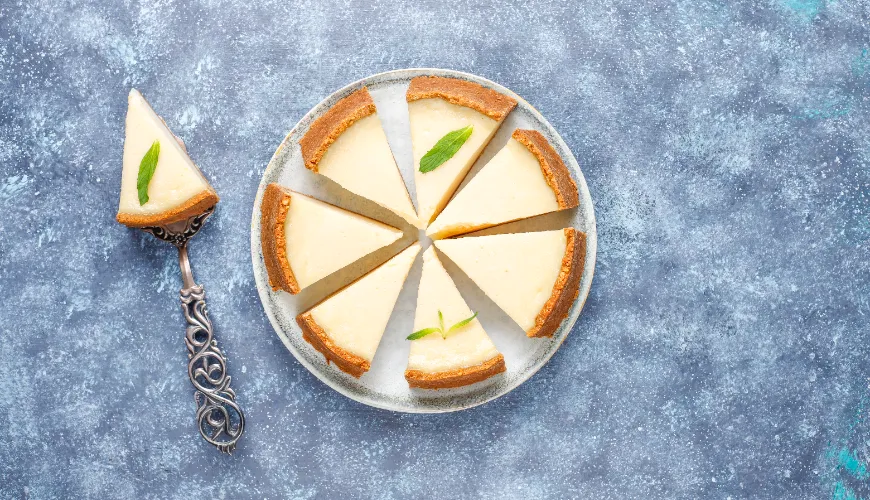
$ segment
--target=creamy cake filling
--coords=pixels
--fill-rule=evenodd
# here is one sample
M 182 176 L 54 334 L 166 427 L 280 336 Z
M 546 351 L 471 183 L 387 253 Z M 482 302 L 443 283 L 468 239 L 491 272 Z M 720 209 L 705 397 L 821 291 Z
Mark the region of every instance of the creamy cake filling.
M 414 226 L 419 226 L 418 219 L 377 114 L 372 114 L 356 121 L 335 140 L 328 148 L 318 164 L 318 172 L 336 182 L 346 189 L 370 200 L 392 211 Z
M 432 334 L 417 340 L 411 341 L 408 369 L 429 373 L 440 373 L 479 365 L 499 355 L 499 353 L 478 320 L 474 320 L 451 334 L 445 339 L 439 334 Z M 423 255 L 423 269 L 417 299 L 417 306 L 414 324 L 414 331 L 439 325 L 438 310 L 443 313 L 445 325 L 452 325 L 473 315 L 433 250 L 430 246 Z
M 512 137 L 508 142 L 475 176 L 456 196 L 429 227 L 426 232 L 433 240 L 476 230 L 511 221 L 559 210 L 559 205 L 554 192 L 543 175 L 539 161 L 526 147 Z
M 124 144 L 123 163 L 119 212 L 134 215 L 156 215 L 176 209 L 202 192 L 211 190 L 210 185 L 172 133 L 139 92 L 132 88 L 128 97 L 128 109 L 126 117 L 126 132 Z M 145 154 L 156 140 L 160 142 L 160 152 L 156 168 L 148 186 L 149 201 L 140 205 L 137 187 L 137 180 L 140 164 Z
M 443 208 L 492 137 L 500 123 L 470 108 L 453 104 L 439 98 L 419 99 L 408 103 L 414 164 L 416 195 L 419 219 L 422 225 L 428 225 Z M 423 173 L 419 171 L 420 160 L 438 141 L 448 133 L 469 125 L 473 126 L 473 132 L 461 148 L 448 160 L 431 172 Z
M 362 278 L 311 309 L 310 313 L 315 322 L 323 329 L 336 345 L 352 354 L 371 362 L 391 315 L 397 299 L 413 263 L 420 250 L 420 245 L 416 243 Z
M 399 230 L 365 217 L 297 193 L 293 193 L 285 224 L 286 253 L 288 262 L 300 288 L 304 288 L 367 255 L 400 239 L 404 233 Z
M 435 246 L 462 269 L 475 283 L 526 332 L 535 326 L 535 319 L 549 299 L 560 272 L 567 244 L 567 238 L 563 230 L 471 237 L 436 241 Z

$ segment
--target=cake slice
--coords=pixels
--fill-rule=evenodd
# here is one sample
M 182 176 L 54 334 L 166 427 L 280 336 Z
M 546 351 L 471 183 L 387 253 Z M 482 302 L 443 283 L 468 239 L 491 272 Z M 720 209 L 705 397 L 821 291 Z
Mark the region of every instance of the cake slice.
M 312 124 L 300 141 L 301 151 L 306 168 L 327 177 L 353 193 L 368 199 L 392 211 L 414 226 L 420 224 L 377 114 L 376 107 L 367 89 L 363 87 L 335 104 Z
M 453 199 L 429 227 L 426 234 L 435 240 L 482 229 L 504 223 L 578 206 L 579 200 L 577 188 L 565 164 L 543 135 L 536 131 L 516 129 L 503 149 L 498 152 Z
M 201 213 L 218 202 L 219 198 L 202 173 L 189 157 L 181 140 L 176 138 L 164 122 L 154 111 L 138 90 L 131 89 L 128 98 L 119 209 L 116 217 L 119 223 L 132 227 L 160 226 L 183 220 Z M 139 175 L 143 165 L 145 171 L 150 171 L 152 175 Z M 137 184 L 143 185 L 143 189 L 138 189 Z
M 419 77 L 412 79 L 406 94 L 408 103 L 414 166 L 418 218 L 423 226 L 428 225 L 444 207 L 509 112 L 517 105 L 516 100 L 475 83 L 458 79 L 438 77 Z M 470 136 L 452 156 L 434 169 L 424 173 L 420 171 L 421 160 L 437 143 L 449 133 L 468 127 L 472 126 Z
M 504 359 L 487 335 L 479 321 L 475 318 L 444 337 L 439 333 L 433 333 L 411 341 L 409 361 L 405 377 L 412 388 L 438 389 L 463 386 L 480 381 L 505 371 Z M 423 255 L 423 269 L 418 293 L 414 331 L 437 327 L 442 323 L 447 326 L 456 324 L 472 316 L 472 312 L 467 305 L 435 254 L 434 249 L 430 247 Z M 443 322 L 439 317 L 439 310 L 443 317 Z
M 577 296 L 585 258 L 585 234 L 573 228 L 566 228 L 561 230 L 461 238 L 437 241 L 434 245 L 456 264 L 499 306 L 531 337 L 551 337 L 568 313 Z
M 274 290 L 282 289 L 294 295 L 306 287 L 371 253 L 400 239 L 404 233 L 396 229 L 376 221 L 295 192 L 272 182 L 266 187 L 261 204 L 261 244 L 270 284 Z
M 368 370 L 404 283 L 420 248 L 419 243 L 415 243 L 402 252 L 355 282 L 332 295 L 308 311 L 297 316 L 296 320 L 303 332 L 303 338 L 346 373 L 358 378 Z

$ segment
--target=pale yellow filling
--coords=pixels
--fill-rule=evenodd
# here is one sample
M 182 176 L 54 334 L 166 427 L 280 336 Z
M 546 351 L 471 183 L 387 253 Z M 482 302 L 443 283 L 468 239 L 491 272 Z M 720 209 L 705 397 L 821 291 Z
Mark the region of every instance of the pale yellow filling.
M 551 296 L 552 292 L 560 271 L 567 244 L 567 237 L 562 230 L 552 231 L 496 235 L 442 240 L 435 242 L 435 246 L 456 264 L 499 306 L 527 333 L 535 324 L 535 319 Z
M 395 304 L 412 265 L 420 249 L 420 245 L 415 243 L 401 253 L 352 284 L 313 308 L 310 312 L 314 320 L 337 346 L 353 354 L 371 362 L 385 330 Z
M 439 333 L 434 333 L 420 339 L 411 341 L 408 369 L 421 371 L 427 373 L 440 373 L 479 365 L 497 356 L 499 352 L 489 338 L 477 318 L 470 323 L 452 333 L 445 340 Z M 418 294 L 414 331 L 439 325 L 438 310 L 442 311 L 446 328 L 474 314 L 467 305 L 435 254 L 434 249 L 430 247 L 423 255 L 423 269 Z
M 211 190 L 207 181 L 165 124 L 137 90 L 133 89 L 129 92 L 124 148 L 119 213 L 152 216 L 171 211 L 180 207 L 200 193 Z M 148 186 L 148 202 L 140 206 L 137 187 L 137 180 L 140 164 L 144 156 L 156 140 L 160 142 L 160 151 L 156 168 Z
M 347 190 L 366 198 L 392 211 L 414 226 L 419 225 L 415 211 L 389 145 L 377 114 L 372 114 L 353 123 L 327 150 L 318 165 L 318 172 L 338 183 Z
M 300 288 L 304 288 L 367 255 L 400 239 L 404 233 L 399 230 L 365 217 L 297 193 L 293 192 L 285 224 L 286 246 L 287 259 Z
M 470 108 L 452 104 L 440 98 L 432 98 L 413 101 L 408 104 L 414 164 L 416 196 L 419 220 L 425 227 L 441 211 L 492 137 L 500 123 Z M 420 160 L 441 138 L 449 132 L 468 126 L 473 125 L 473 133 L 454 156 L 432 171 L 425 173 L 419 172 Z
M 538 160 L 523 144 L 511 138 L 504 148 L 497 153 L 456 196 L 428 228 L 427 235 L 435 239 L 443 238 L 476 230 L 507 222 L 534 216 L 558 210 L 559 206 L 554 191 L 547 183 Z

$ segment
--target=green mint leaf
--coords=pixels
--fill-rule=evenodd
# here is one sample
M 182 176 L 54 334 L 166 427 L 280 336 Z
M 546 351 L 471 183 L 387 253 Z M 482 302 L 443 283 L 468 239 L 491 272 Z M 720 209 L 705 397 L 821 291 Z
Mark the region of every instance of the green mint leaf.
M 452 326 L 450 328 L 446 333 L 448 334 L 466 325 L 476 318 L 478 314 L 476 311 L 472 316 L 468 318 L 458 322 Z
M 438 140 L 434 146 L 421 158 L 419 170 L 423 174 L 434 170 L 442 164 L 452 158 L 472 134 L 473 127 L 469 125 L 463 128 L 449 132 L 445 136 Z
M 478 314 L 476 312 L 470 317 L 455 324 L 448 330 L 444 330 L 444 322 L 443 313 L 438 309 L 438 314 L 440 327 L 427 328 L 414 332 L 405 338 L 408 340 L 414 340 L 419 339 L 436 332 L 441 333 L 443 339 L 447 339 L 448 334 L 466 325 L 476 318 Z
M 143 157 L 140 163 L 137 180 L 138 198 L 141 206 L 149 201 L 148 190 L 148 186 L 153 176 L 157 165 L 160 149 L 159 141 L 155 141 Z
M 414 340 L 422 338 L 432 333 L 438 332 L 441 330 L 438 328 L 427 328 L 425 329 L 419 330 L 409 335 L 406 339 L 409 340 Z

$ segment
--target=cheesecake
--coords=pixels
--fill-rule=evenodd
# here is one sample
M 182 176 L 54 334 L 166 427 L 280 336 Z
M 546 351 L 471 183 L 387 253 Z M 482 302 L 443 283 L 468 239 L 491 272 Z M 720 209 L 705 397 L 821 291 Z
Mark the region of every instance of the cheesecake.
M 489 338 L 478 319 L 474 319 L 444 337 L 439 333 L 433 333 L 411 341 L 409 360 L 405 376 L 411 388 L 436 389 L 465 386 L 483 380 L 505 371 L 504 359 Z M 422 274 L 419 286 L 414 327 L 415 331 L 436 327 L 440 324 L 454 325 L 468 319 L 473 314 L 431 247 L 424 252 Z M 443 319 L 439 318 L 439 311 L 443 315 Z
M 420 249 L 419 243 L 415 243 L 402 252 L 350 285 L 340 290 L 306 312 L 297 316 L 296 320 L 302 330 L 304 339 L 325 356 L 327 362 L 332 362 L 343 371 L 358 378 L 368 370 L 404 283 Z
M 367 89 L 363 87 L 336 103 L 313 123 L 299 142 L 305 167 L 312 171 L 325 176 L 352 193 L 368 199 L 393 212 L 415 227 L 419 225 L 416 213 L 377 114 L 377 109 Z
M 126 117 L 121 186 L 119 206 L 116 218 L 119 223 L 132 227 L 143 227 L 160 226 L 184 220 L 203 212 L 217 203 L 220 199 L 202 173 L 189 157 L 183 142 L 172 133 L 166 124 L 155 112 L 139 91 L 132 89 L 128 96 L 128 107 Z M 151 173 L 150 177 L 139 175 L 143 168 Z M 143 185 L 141 190 L 136 184 Z
M 524 330 L 529 337 L 551 337 L 567 315 L 578 294 L 586 254 L 585 234 L 573 228 L 567 228 L 562 230 L 459 238 L 435 241 L 435 246 L 460 268 L 479 288 Z
M 557 211 L 577 207 L 579 203 L 578 191 L 568 169 L 556 151 L 542 134 L 536 131 L 516 129 L 507 143 L 449 203 L 443 211 L 427 229 L 427 235 L 436 240 L 470 232 L 513 221 Z
M 427 226 L 444 207 L 507 115 L 517 104 L 515 99 L 475 83 L 459 79 L 426 76 L 413 78 L 406 94 L 408 105 L 413 156 L 418 219 L 423 227 Z M 453 155 L 432 171 L 421 172 L 421 160 L 448 134 L 471 126 L 471 134 Z
M 271 287 L 275 290 L 283 290 L 293 294 L 367 255 L 400 239 L 404 234 L 399 230 L 376 221 L 290 190 L 273 182 L 267 186 L 264 192 L 261 205 L 261 240 L 263 256 Z

